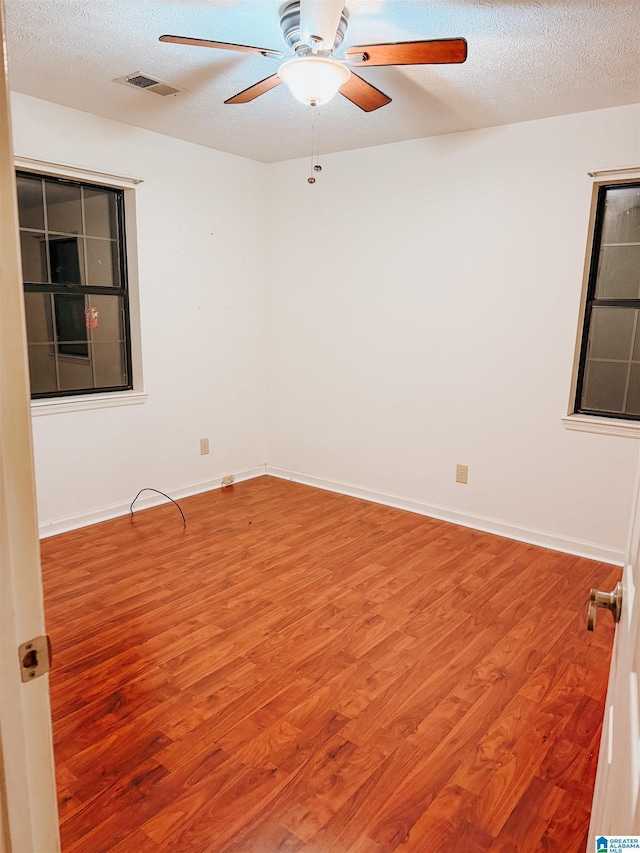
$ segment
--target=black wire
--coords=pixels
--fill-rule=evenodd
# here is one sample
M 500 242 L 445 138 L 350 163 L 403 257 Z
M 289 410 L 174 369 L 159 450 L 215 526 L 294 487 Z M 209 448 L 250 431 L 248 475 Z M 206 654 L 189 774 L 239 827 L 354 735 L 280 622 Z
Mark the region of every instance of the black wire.
M 183 512 L 179 504 L 172 498 L 159 490 L 152 488 L 144 487 L 146 488 L 141 489 L 133 500 L 130 506 L 130 513 L 133 517 L 133 506 L 135 502 L 143 491 L 153 491 L 165 497 L 174 503 L 178 509 L 182 517 L 183 525 L 186 526 L 186 520 Z

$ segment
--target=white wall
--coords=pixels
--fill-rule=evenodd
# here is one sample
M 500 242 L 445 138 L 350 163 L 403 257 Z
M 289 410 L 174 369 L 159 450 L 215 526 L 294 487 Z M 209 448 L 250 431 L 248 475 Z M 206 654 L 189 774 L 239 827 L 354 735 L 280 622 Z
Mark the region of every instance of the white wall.
M 143 178 L 136 192 L 142 342 L 144 361 L 144 389 L 149 395 L 144 405 L 51 415 L 33 419 L 40 526 L 44 533 L 123 511 L 140 488 L 149 486 L 175 494 L 212 486 L 223 474 L 253 469 L 265 463 L 265 388 L 264 343 L 265 287 L 263 223 L 265 168 L 257 163 L 21 95 L 12 97 L 15 155 Z M 199 456 L 199 438 L 210 437 L 210 456 Z
M 568 404 L 592 187 L 587 171 L 636 164 L 640 158 L 639 108 L 623 107 L 326 156 L 315 186 L 307 184 L 308 159 L 270 166 L 271 290 L 269 309 L 270 354 L 267 460 L 276 473 L 374 497 L 527 539 L 616 559 L 624 549 L 635 468 L 636 445 L 633 439 L 568 432 L 560 421 Z M 469 484 L 454 483 L 455 463 L 469 464 Z
M 639 109 L 626 107 L 330 155 L 314 187 L 307 183 L 308 160 L 266 166 L 24 96 L 13 95 L 14 134 L 16 154 L 144 178 L 136 191 L 145 405 L 34 418 L 34 432 L 40 523 L 49 532 L 123 511 L 140 487 L 152 486 L 175 495 L 213 486 L 225 472 L 258 471 L 266 460 L 271 471 L 566 549 L 616 559 L 624 549 L 635 465 L 634 440 L 565 431 L 560 419 L 567 409 L 591 194 L 589 170 L 635 163 L 640 159 Z M 455 463 L 470 465 L 468 486 L 454 484 Z M 211 455 L 199 456 L 199 437 L 211 439 Z

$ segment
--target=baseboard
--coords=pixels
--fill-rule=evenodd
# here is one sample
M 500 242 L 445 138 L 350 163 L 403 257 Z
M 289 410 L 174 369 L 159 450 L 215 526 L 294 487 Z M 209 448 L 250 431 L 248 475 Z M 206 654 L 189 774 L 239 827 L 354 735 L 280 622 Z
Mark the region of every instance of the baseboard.
M 261 465 L 235 473 L 235 483 L 266 475 L 280 478 L 422 515 L 531 544 L 616 565 L 624 565 L 624 551 L 588 541 L 578 540 L 545 531 L 515 525 L 495 519 L 464 512 L 450 508 L 432 505 L 388 493 L 349 484 L 336 482 L 290 470 L 268 465 Z M 130 501 L 88 512 L 40 524 L 39 531 L 41 539 L 129 514 Z M 175 500 L 222 487 L 222 476 L 168 490 L 167 494 Z M 153 507 L 162 504 L 166 499 L 159 495 L 149 493 L 136 500 L 136 510 Z
M 407 511 L 531 544 L 620 566 L 624 564 L 624 551 L 588 541 L 578 540 L 545 531 L 523 527 L 491 518 L 464 512 L 450 508 L 432 505 L 391 494 L 349 484 L 339 483 L 274 466 L 266 465 L 266 475 L 280 478 Z
M 129 514 L 131 500 L 127 502 L 113 505 L 89 512 L 44 523 L 39 526 L 39 532 L 40 538 L 45 538 Z M 176 500 L 222 487 L 222 476 L 172 489 L 166 490 L 166 494 Z M 159 505 L 167 501 L 162 496 L 151 493 L 142 495 L 136 502 L 134 511 Z M 234 473 L 236 483 L 265 475 L 266 471 L 265 464 Z M 132 494 L 131 499 L 136 496 Z

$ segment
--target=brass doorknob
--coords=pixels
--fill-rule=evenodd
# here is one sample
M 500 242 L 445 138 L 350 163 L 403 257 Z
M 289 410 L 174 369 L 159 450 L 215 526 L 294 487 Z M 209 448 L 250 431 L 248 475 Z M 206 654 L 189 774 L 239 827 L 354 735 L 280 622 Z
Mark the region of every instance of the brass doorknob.
M 623 587 L 622 582 L 618 582 L 615 587 L 611 592 L 605 592 L 592 588 L 590 591 L 590 598 L 587 617 L 587 630 L 593 631 L 595 627 L 597 608 L 605 608 L 611 611 L 613 616 L 614 622 L 619 622 L 621 613 L 622 605 Z

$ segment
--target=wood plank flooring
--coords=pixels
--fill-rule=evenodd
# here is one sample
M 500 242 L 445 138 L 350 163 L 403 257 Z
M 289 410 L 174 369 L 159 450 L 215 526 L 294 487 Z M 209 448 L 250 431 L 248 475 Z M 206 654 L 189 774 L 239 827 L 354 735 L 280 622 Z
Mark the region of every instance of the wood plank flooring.
M 583 853 L 585 846 L 613 634 L 610 615 L 600 615 L 595 634 L 585 631 L 589 587 L 614 588 L 620 569 L 285 481 L 265 477 L 182 501 L 187 527 L 171 504 L 42 541 L 46 617 L 54 651 L 51 689 L 63 853 L 272 853 L 388 853 L 392 851 L 478 853 Z

